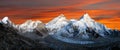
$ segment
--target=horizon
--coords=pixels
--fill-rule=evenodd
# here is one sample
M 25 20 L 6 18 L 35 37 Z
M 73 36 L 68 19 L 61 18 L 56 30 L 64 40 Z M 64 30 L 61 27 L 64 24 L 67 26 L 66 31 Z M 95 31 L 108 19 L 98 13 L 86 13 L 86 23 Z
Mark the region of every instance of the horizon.
M 60 13 L 58 16 L 53 18 L 47 22 L 44 22 L 38 19 L 36 20 L 37 19 L 34 20 L 30 19 L 23 21 L 25 22 L 16 23 L 13 21 L 7 16 L 3 17 L 1 20 L 7 17 L 10 21 L 16 25 L 18 24 L 22 24 L 29 20 L 36 21 L 40 21 L 45 24 L 51 21 L 52 20 L 53 20 L 58 17 L 62 15 Z M 88 14 L 89 17 L 94 20 L 96 21 L 94 22 L 97 22 L 102 24 L 104 23 L 100 23 L 102 22 L 96 20 L 93 18 L 91 18 L 91 16 L 87 13 L 84 14 L 77 19 L 73 18 L 68 19 L 70 18 L 68 18 L 63 14 L 62 14 L 66 19 L 70 21 L 72 19 L 79 20 L 86 14 Z M 104 24 L 104 25 L 111 29 L 115 29 L 120 30 L 118 27 L 118 29 L 116 28 L 111 28 L 113 27 L 110 28 L 109 25 Z

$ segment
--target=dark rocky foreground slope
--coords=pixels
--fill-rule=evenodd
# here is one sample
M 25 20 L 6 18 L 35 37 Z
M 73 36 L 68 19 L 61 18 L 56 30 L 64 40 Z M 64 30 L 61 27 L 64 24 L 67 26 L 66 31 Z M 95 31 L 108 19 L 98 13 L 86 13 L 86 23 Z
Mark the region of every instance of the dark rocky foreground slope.
M 88 14 L 86 14 L 78 20 L 68 20 L 63 16 L 65 15 L 61 15 L 51 21 L 46 24 L 45 24 L 40 21 L 32 21 L 30 20 L 20 25 L 16 25 L 10 21 L 7 17 L 3 18 L 0 22 L 0 50 L 115 50 L 115 49 L 119 50 L 120 48 L 120 31 L 118 30 L 113 30 L 106 27 L 104 25 L 94 21 L 94 20 L 90 18 Z
M 27 37 L 20 35 L 18 34 L 20 34 L 17 29 L 7 24 L 0 23 L 0 50 L 40 50 L 38 49 L 45 50 L 50 50 L 50 49 L 54 50 L 48 46 L 47 43 L 46 43 L 42 40 L 45 40 L 41 37 L 43 36 L 40 36 L 41 38 L 39 41 L 31 39 Z

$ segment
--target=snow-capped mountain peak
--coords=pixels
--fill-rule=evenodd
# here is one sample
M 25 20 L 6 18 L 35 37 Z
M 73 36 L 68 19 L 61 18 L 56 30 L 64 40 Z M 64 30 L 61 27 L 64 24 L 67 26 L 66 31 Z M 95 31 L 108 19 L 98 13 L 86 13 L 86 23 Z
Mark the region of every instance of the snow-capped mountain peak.
M 25 32 L 31 32 L 41 23 L 43 23 L 41 21 L 37 21 L 27 20 L 26 22 L 20 25 L 17 25 L 17 29 L 18 27 L 20 31 Z
M 11 19 L 10 21 L 8 17 L 4 17 L 0 22 L 2 24 L 7 27 L 14 27 L 15 29 L 16 25 L 13 25 L 15 24 L 11 22 Z
M 80 26 L 80 23 L 84 24 L 84 26 L 89 27 L 96 28 L 94 27 L 99 24 L 95 24 L 98 22 L 96 22 L 91 18 L 90 17 L 87 13 L 83 15 L 80 19 L 78 23 L 79 23 Z
M 2 23 L 7 24 L 10 22 L 11 22 L 8 17 L 4 17 L 1 21 Z
M 62 14 L 60 14 L 60 15 L 52 20 L 45 25 L 49 25 L 54 24 L 58 22 L 65 21 L 66 19 L 66 17 Z
M 88 13 L 84 14 L 80 19 L 80 21 L 88 21 L 86 22 L 90 21 L 88 22 L 94 21 L 92 18 L 91 19 Z
M 52 20 L 46 24 L 46 27 L 50 30 L 48 31 L 53 31 L 54 29 L 54 31 L 58 30 L 64 26 L 68 24 L 68 19 L 67 21 L 66 17 L 62 14 Z
M 65 17 L 64 14 L 61 14 L 57 17 Z

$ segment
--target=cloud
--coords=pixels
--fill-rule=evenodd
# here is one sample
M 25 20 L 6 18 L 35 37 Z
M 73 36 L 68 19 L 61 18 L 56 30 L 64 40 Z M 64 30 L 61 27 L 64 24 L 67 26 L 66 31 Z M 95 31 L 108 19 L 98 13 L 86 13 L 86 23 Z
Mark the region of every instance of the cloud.
M 24 8 L 44 8 L 48 9 L 51 8 L 55 9 L 62 8 L 67 8 L 72 9 L 70 8 L 79 9 L 119 9 L 120 8 L 119 5 L 120 5 L 119 0 L 91 0 L 93 1 L 89 0 L 83 0 L 85 1 L 81 0 L 0 0 L 0 7 L 3 8 L 1 7 L 5 8 L 4 7 L 10 8 L 14 7 L 15 9 L 15 7 Z
M 95 9 L 108 9 L 106 10 L 110 9 L 117 10 L 115 9 L 120 9 L 119 5 L 120 5 L 119 1 L 120 3 L 120 0 L 108 0 L 110 1 L 96 3 L 94 4 L 87 5 L 82 8 L 84 9 L 88 9 L 86 8 Z
M 36 20 L 40 20 L 44 22 L 47 22 L 58 16 L 58 15 L 62 13 L 63 14 L 69 19 L 73 18 L 78 19 L 85 13 L 89 13 L 92 18 L 99 22 L 106 24 L 108 26 L 113 27 L 119 24 L 118 22 L 120 19 L 116 19 L 119 18 L 120 18 L 120 6 L 119 8 L 120 2 L 119 4 L 120 0 L 91 0 L 93 1 L 89 0 L 83 0 L 85 1 L 81 0 L 0 0 L 0 19 L 1 19 L 5 16 L 9 16 L 12 21 L 16 23 L 21 23 L 29 19 Z M 116 25 L 114 24 L 117 23 Z

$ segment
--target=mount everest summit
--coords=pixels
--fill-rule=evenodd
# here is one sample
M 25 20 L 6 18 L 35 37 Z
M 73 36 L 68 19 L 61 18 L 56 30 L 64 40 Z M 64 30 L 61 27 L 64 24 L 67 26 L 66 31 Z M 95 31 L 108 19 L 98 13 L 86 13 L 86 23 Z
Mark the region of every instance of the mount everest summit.
M 99 50 L 99 49 L 103 50 L 107 50 L 116 48 L 120 48 L 120 31 L 118 30 L 113 30 L 100 23 L 99 23 L 94 20 L 93 20 L 87 13 L 83 15 L 79 20 L 73 19 L 68 20 L 63 14 L 60 15 L 49 22 L 48 23 L 44 23 L 41 21 L 37 21 L 27 20 L 25 23 L 17 25 L 11 22 L 8 17 L 4 17 L 0 22 L 0 30 L 1 36 L 0 34 L 1 39 L 5 39 L 1 41 L 0 42 L 0 49 L 2 48 L 6 49 L 4 48 L 8 47 L 8 49 L 12 49 L 17 47 L 17 49 L 25 48 L 23 49 L 30 48 L 35 48 L 44 49 L 48 50 L 48 48 L 54 50 L 72 50 L 90 50 L 88 49 L 95 50 L 93 49 Z M 7 42 L 10 41 L 11 43 Z M 4 45 L 6 46 L 1 46 Z M 17 41 L 16 39 L 17 37 Z M 19 43 L 16 43 L 17 42 Z M 14 47 L 11 47 L 12 46 Z

